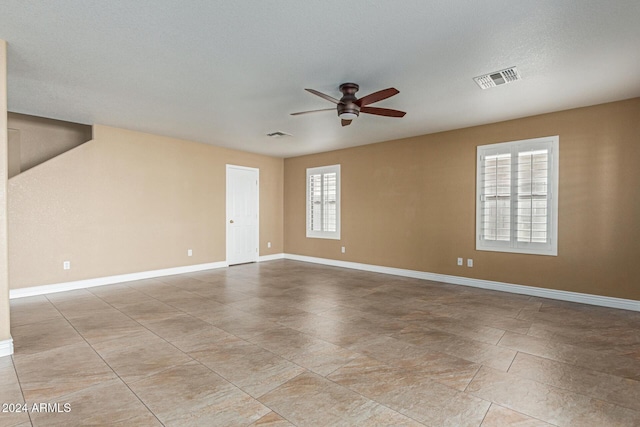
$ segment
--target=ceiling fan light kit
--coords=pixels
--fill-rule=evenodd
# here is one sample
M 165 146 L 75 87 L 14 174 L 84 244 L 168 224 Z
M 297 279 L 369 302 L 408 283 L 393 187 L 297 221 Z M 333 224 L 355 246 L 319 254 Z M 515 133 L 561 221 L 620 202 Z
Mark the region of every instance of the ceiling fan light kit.
M 344 83 L 339 86 L 339 90 L 343 95 L 340 100 L 312 89 L 304 89 L 309 92 L 335 104 L 338 116 L 341 120 L 342 127 L 350 124 L 355 118 L 359 117 L 360 112 L 370 114 L 391 117 L 403 117 L 406 113 L 402 111 L 383 108 L 367 107 L 367 105 L 386 99 L 399 93 L 396 88 L 390 88 L 378 91 L 359 99 L 354 95 L 359 89 L 359 85 L 352 83 Z M 293 113 L 290 115 L 298 115 L 315 112 L 333 110 L 333 108 L 325 109 Z

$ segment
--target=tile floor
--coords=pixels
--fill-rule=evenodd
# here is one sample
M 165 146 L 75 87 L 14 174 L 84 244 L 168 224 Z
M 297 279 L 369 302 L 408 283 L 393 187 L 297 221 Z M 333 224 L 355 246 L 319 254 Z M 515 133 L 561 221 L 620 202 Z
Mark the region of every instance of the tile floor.
M 640 426 L 640 313 L 604 308 L 284 260 L 228 268 L 13 300 L 10 313 L 16 354 L 0 359 L 0 403 L 27 404 L 29 413 L 0 412 L 0 426 L 112 425 L 137 426 L 484 426 Z M 50 410 L 35 411 L 32 404 L 51 403 Z

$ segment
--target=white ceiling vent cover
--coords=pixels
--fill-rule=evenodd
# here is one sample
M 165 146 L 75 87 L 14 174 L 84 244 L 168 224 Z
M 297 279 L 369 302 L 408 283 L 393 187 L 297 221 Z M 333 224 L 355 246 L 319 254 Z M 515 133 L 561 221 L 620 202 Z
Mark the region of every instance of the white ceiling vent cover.
M 521 76 L 515 66 L 503 70 L 490 73 L 485 75 L 479 76 L 474 78 L 474 80 L 478 85 L 482 89 L 486 89 L 505 84 L 510 83 L 514 81 L 521 80 Z

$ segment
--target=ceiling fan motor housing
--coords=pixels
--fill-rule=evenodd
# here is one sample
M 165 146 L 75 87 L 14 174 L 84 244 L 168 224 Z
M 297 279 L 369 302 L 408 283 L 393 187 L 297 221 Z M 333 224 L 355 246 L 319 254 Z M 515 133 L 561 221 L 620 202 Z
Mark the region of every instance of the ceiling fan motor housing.
M 344 94 L 337 106 L 338 117 L 346 113 L 349 114 L 355 114 L 355 116 L 359 116 L 360 111 L 360 107 L 355 103 L 357 100 L 355 93 L 359 90 L 359 86 L 354 83 L 344 83 L 340 85 L 339 90 Z

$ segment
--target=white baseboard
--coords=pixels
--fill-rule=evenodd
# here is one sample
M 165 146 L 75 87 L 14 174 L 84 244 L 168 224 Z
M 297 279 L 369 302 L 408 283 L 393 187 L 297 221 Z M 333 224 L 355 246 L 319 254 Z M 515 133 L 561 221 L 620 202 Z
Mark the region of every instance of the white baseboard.
M 607 307 L 635 311 L 640 311 L 640 301 L 581 293 L 528 286 L 442 274 L 359 263 L 284 253 L 260 256 L 258 262 L 282 259 L 287 259 L 379 273 L 447 283 L 526 295 Z M 10 290 L 10 299 L 32 296 L 138 280 L 219 268 L 228 267 L 226 261 L 218 262 L 113 276 L 62 283 Z M 2 353 L 4 340 L 0 345 L 0 356 Z
M 53 293 L 119 283 L 158 277 L 180 274 L 212 269 L 227 267 L 226 261 L 217 262 L 186 266 L 142 272 L 118 275 L 54 284 L 17 289 L 10 290 L 10 299 Z
M 351 262 L 291 254 L 284 254 L 285 259 L 322 264 L 326 265 L 360 270 L 447 283 L 526 295 L 587 304 L 634 311 L 640 311 L 640 301 L 566 291 L 542 288 L 471 278 L 418 271 Z
M 0 357 L 9 356 L 13 354 L 14 353 L 13 340 L 12 338 L 11 338 L 1 341 L 0 342 Z
M 259 256 L 258 261 L 259 262 L 269 261 L 273 260 L 284 259 L 284 255 L 286 254 L 280 253 L 276 254 L 273 254 L 269 255 Z

